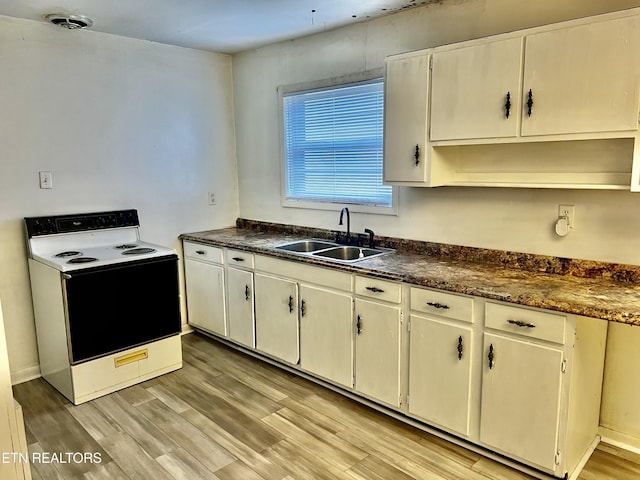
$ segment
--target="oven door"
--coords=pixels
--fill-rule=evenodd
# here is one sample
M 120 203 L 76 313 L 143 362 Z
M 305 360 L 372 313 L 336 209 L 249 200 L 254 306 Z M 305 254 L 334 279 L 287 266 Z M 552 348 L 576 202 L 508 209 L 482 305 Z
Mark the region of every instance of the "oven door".
M 164 257 L 80 270 L 63 276 L 67 314 L 68 338 L 71 364 L 75 364 L 173 335 L 178 334 L 181 330 L 178 278 L 178 259 L 175 254 Z

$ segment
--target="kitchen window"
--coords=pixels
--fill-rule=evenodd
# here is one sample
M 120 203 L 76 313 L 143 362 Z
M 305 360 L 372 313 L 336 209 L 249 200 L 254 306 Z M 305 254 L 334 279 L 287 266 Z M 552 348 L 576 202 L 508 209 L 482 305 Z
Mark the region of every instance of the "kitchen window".
M 349 82 L 339 79 L 281 88 L 283 165 L 283 205 L 308 208 L 335 209 L 335 204 L 348 205 L 354 211 L 396 214 L 394 188 L 382 184 L 383 159 L 383 82 L 379 75 L 375 78 Z

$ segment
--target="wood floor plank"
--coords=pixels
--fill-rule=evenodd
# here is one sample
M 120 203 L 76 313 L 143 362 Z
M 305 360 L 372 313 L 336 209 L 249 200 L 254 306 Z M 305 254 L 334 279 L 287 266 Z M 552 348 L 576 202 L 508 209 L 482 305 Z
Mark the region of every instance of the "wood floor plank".
M 161 430 L 163 435 L 170 438 L 181 447 L 200 460 L 212 473 L 237 459 L 207 435 L 156 399 L 140 405 L 135 409 L 142 412 L 147 418 L 151 422 Z
M 118 464 L 114 461 L 99 465 L 91 471 L 85 473 L 82 480 L 130 480 L 130 477 L 124 473 Z
M 121 433 L 100 439 L 100 443 L 103 447 L 131 480 L 174 480 L 170 474 L 145 451 L 135 440 L 125 433 Z
M 225 429 L 193 408 L 181 414 L 187 420 L 209 436 L 216 439 L 216 441 L 234 456 L 248 465 L 267 480 L 279 480 L 285 477 L 285 470 L 276 464 L 270 461 L 261 454 Z
M 351 480 L 351 477 L 344 471 L 336 468 L 330 463 L 331 459 L 324 459 L 319 456 L 300 447 L 296 442 L 288 440 L 283 440 L 263 452 L 264 456 L 284 469 L 288 471 L 290 476 L 297 480 L 334 480 L 338 479 Z
M 93 400 L 94 405 L 111 421 L 118 424 L 120 428 L 136 441 L 151 457 L 155 458 L 171 450 L 177 446 L 170 437 L 167 437 L 159 428 L 146 418 L 143 414 L 136 410 L 122 398 L 118 392 L 104 397 Z M 109 437 L 119 438 L 121 436 L 113 435 Z
M 216 476 L 221 480 L 266 480 L 261 476 L 243 462 L 238 460 L 217 471 Z
M 66 406 L 67 410 L 96 441 L 107 436 L 123 432 L 117 423 L 107 418 L 104 413 L 97 408 L 93 402 L 89 402 L 77 406 L 70 404 Z
M 157 383 L 157 385 L 148 387 L 147 389 L 153 396 L 161 401 L 170 408 L 177 413 L 183 413 L 191 408 L 189 404 L 185 402 L 176 395 L 167 390 L 163 385 Z
M 396 480 L 413 480 L 415 477 L 410 476 L 385 462 L 377 457 L 372 455 L 369 455 L 363 459 L 347 471 L 347 474 L 354 478 L 356 480 L 387 480 L 391 479 Z
M 191 480 L 195 479 L 210 480 L 217 480 L 220 478 L 209 469 L 202 462 L 198 460 L 190 453 L 181 448 L 179 448 L 160 456 L 155 460 L 176 480 Z
M 494 480 L 532 480 L 533 477 L 503 465 L 497 463 L 484 457 L 482 457 L 470 468 L 475 472 L 479 473 L 485 477 Z

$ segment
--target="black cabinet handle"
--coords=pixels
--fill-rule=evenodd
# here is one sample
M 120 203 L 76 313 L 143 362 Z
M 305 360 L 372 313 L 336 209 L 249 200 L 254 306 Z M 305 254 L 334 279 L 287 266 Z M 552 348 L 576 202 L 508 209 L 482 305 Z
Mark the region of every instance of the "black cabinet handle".
M 250 289 L 248 285 L 245 285 L 245 300 L 248 301 L 249 301 L 250 297 Z
M 232 257 L 232 261 L 233 260 L 237 262 L 243 262 L 244 260 L 243 258 L 239 257 Z
M 518 320 L 514 320 L 510 319 L 506 321 L 512 325 L 518 326 L 519 327 L 534 328 L 537 326 L 536 325 L 531 323 Z
M 533 100 L 533 96 L 531 88 L 528 93 L 527 106 L 527 113 L 529 117 L 532 115 L 532 107 L 534 103 Z
M 489 347 L 488 358 L 488 363 L 489 369 L 492 369 L 494 365 L 494 348 L 492 344 L 491 343 Z
M 420 153 L 419 145 L 417 144 L 416 143 L 414 157 L 416 167 L 419 163 Z
M 457 347 L 458 356 L 458 360 L 461 360 L 463 355 L 463 337 L 459 335 Z
M 289 308 L 289 313 L 292 313 L 293 311 L 293 296 L 290 295 L 289 298 L 288 306 Z
M 356 329 L 357 335 L 360 335 L 362 331 L 362 327 L 361 316 L 359 315 L 357 315 Z
M 206 251 L 200 250 L 198 250 L 194 253 L 197 253 L 199 255 L 206 255 Z
M 382 293 L 385 291 L 376 287 L 365 287 L 366 289 L 374 293 Z
M 427 302 L 426 304 L 434 308 L 441 309 L 447 309 L 451 308 L 449 306 L 445 304 L 441 304 L 437 302 Z
M 300 305 L 301 316 L 304 317 L 306 313 L 306 302 L 303 300 L 301 300 L 301 307 Z
M 505 115 L 507 119 L 509 118 L 510 114 L 511 105 L 510 96 L 510 92 L 507 92 L 506 96 L 505 109 Z

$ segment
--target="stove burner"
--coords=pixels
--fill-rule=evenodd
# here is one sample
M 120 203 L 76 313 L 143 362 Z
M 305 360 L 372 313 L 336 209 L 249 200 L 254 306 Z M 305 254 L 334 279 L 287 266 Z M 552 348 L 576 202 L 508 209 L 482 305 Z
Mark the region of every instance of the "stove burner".
M 80 263 L 87 263 L 95 261 L 99 260 L 98 259 L 94 257 L 79 257 L 75 258 L 69 259 L 67 263 L 73 264 Z
M 61 258 L 71 257 L 81 255 L 81 252 L 75 251 L 65 251 L 54 255 L 54 257 Z
M 129 249 L 137 247 L 137 245 L 135 244 L 122 244 L 114 247 L 114 249 Z
M 154 248 L 142 247 L 138 248 L 134 248 L 126 250 L 121 253 L 124 255 L 134 255 L 139 254 L 152 253 L 156 251 Z

